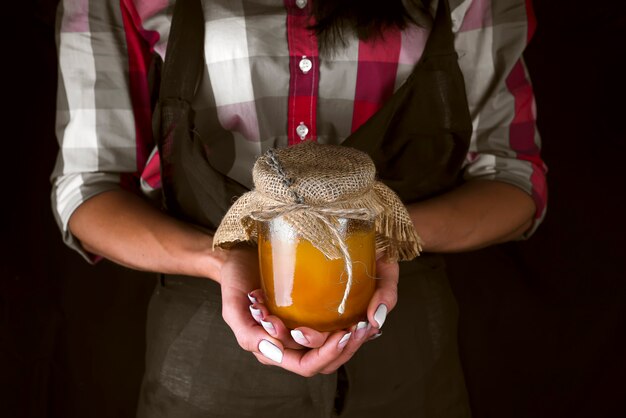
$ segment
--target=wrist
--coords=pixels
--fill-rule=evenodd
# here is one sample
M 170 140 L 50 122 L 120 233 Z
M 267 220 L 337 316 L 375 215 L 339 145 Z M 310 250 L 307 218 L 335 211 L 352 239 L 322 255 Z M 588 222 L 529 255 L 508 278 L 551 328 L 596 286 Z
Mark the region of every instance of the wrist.
M 408 205 L 409 213 L 415 228 L 423 241 L 424 252 L 455 252 L 472 250 L 518 238 L 530 225 L 534 211 L 534 202 L 529 195 L 514 185 L 490 180 L 472 180 L 446 193 L 424 201 Z
M 259 281 L 259 275 L 258 252 L 256 246 L 248 243 L 240 243 L 227 249 L 217 249 L 213 251 L 220 257 L 219 262 L 219 270 L 215 280 L 222 286 L 233 287 L 243 292 L 248 292 L 260 286 Z M 256 285 L 248 289 L 250 280 Z M 247 272 L 242 276 L 239 272 Z
M 421 252 L 440 252 L 445 245 L 442 240 L 447 236 L 448 232 L 449 224 L 445 222 L 446 217 L 450 217 L 445 213 L 449 209 L 445 207 L 434 207 L 429 200 L 411 204 L 410 203 L 407 207 L 411 219 L 416 232 L 420 238 Z
M 181 260 L 187 260 L 182 262 L 180 269 L 184 270 L 188 270 L 188 274 L 192 276 L 205 278 L 220 282 L 220 273 L 223 265 L 226 261 L 228 257 L 228 251 L 220 248 L 213 248 L 213 236 L 201 231 L 197 232 L 201 235 L 196 239 L 193 246 L 186 251 L 187 257 L 181 257 Z

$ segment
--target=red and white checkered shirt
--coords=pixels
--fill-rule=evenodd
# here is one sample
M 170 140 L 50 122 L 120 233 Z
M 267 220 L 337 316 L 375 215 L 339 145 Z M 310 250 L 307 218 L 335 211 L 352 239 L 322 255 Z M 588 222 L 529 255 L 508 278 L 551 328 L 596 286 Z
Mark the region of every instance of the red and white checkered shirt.
M 331 55 L 320 56 L 315 36 L 308 28 L 311 23 L 309 11 L 313 0 L 238 1 L 212 0 L 203 2 L 205 22 L 205 71 L 193 105 L 199 115 L 208 110 L 218 118 L 196 118 L 197 135 L 210 135 L 216 124 L 232 133 L 235 152 L 234 163 L 219 169 L 244 185 L 252 186 L 251 169 L 256 158 L 268 148 L 286 146 L 305 139 L 339 144 L 381 107 L 410 74 L 423 52 L 430 31 L 415 25 L 387 31 L 382 40 L 362 41 L 348 35 L 346 44 Z M 159 163 L 152 136 L 147 70 L 153 53 L 165 56 L 174 0 L 61 0 L 58 16 L 59 87 L 58 91 L 57 132 L 60 150 L 53 176 L 53 207 L 67 243 L 81 252 L 80 246 L 66 227 L 72 212 L 84 201 L 103 191 L 140 184 L 144 194 L 151 195 L 160 188 Z M 450 0 L 455 45 L 464 77 L 474 131 L 464 171 L 465 178 L 493 179 L 516 185 L 533 197 L 537 207 L 535 227 L 542 218 L 546 207 L 545 167 L 539 155 L 540 139 L 536 127 L 533 91 L 521 56 L 535 27 L 530 0 Z M 438 0 L 420 18 L 434 16 Z

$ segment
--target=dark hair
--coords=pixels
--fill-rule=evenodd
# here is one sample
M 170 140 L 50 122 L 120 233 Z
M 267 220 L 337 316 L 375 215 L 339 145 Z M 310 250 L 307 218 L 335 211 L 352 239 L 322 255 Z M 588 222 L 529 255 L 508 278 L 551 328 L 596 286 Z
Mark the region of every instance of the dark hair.
M 392 27 L 403 30 L 410 22 L 422 26 L 428 25 L 427 19 L 418 16 L 425 16 L 430 0 L 315 0 L 312 6 L 312 12 L 316 22 L 312 28 L 316 33 L 321 50 L 328 51 L 346 43 L 344 35 L 347 31 L 354 34 L 361 40 L 367 40 L 383 36 L 385 30 Z

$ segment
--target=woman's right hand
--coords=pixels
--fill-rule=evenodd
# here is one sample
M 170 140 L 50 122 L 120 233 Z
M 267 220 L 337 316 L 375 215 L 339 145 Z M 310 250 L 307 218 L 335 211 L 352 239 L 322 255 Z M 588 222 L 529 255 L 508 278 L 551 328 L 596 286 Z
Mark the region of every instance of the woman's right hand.
M 397 263 L 379 263 L 378 270 L 381 277 L 378 289 L 368 311 L 369 322 L 357 329 L 356 325 L 349 330 L 342 330 L 329 333 L 321 333 L 308 328 L 298 328 L 307 341 L 294 341 L 294 337 L 299 337 L 298 333 L 292 334 L 277 317 L 269 315 L 263 306 L 262 300 L 251 300 L 249 294 L 259 288 L 260 280 L 257 253 L 253 247 L 240 246 L 229 250 L 220 272 L 220 280 L 222 292 L 222 314 L 225 321 L 231 328 L 239 344 L 243 349 L 252 353 L 261 363 L 280 367 L 306 377 L 321 373 L 325 374 L 332 373 L 353 356 L 363 343 L 379 333 L 379 329 L 382 324 L 379 307 L 384 304 L 388 312 L 395 306 L 398 274 Z M 257 291 L 252 294 L 260 299 L 262 294 Z

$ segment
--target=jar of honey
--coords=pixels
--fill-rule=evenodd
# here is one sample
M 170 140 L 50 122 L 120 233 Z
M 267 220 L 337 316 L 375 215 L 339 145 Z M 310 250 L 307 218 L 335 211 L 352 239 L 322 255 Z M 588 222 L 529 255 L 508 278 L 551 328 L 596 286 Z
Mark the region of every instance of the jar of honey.
M 332 331 L 349 327 L 366 318 L 368 305 L 375 289 L 375 263 L 376 259 L 374 222 L 353 219 L 339 218 L 337 229 L 347 248 L 351 265 L 351 281 L 348 280 L 345 258 L 329 259 L 314 245 L 303 237 L 282 216 L 271 220 L 258 223 L 258 246 L 261 278 L 261 282 L 266 298 L 265 303 L 270 313 L 279 317 L 291 329 L 302 326 L 310 327 L 319 331 Z
M 262 283 L 268 310 L 283 320 L 287 328 L 308 327 L 321 331 L 344 329 L 366 319 L 366 311 L 376 286 L 375 260 L 378 255 L 390 260 L 409 260 L 419 254 L 419 240 L 405 206 L 399 198 L 388 186 L 377 180 L 374 162 L 367 154 L 349 147 L 304 141 L 298 145 L 268 150 L 257 159 L 252 170 L 254 189 L 239 197 L 224 216 L 214 236 L 213 245 L 224 249 L 241 242 L 257 242 L 258 246 Z

